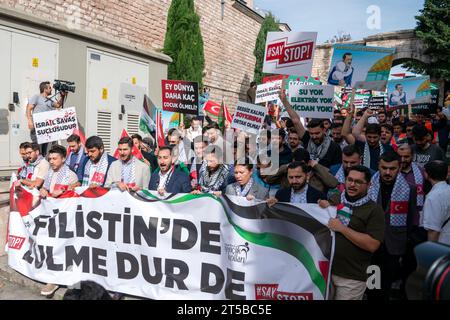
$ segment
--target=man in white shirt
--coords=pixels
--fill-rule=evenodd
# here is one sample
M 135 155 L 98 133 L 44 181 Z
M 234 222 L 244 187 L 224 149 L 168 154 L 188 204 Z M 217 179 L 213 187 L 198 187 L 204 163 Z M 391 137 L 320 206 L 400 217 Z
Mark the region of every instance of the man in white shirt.
M 428 232 L 428 241 L 437 241 L 445 244 L 450 245 L 450 185 L 446 184 L 447 174 L 447 165 L 442 161 L 437 160 L 427 163 L 425 166 L 425 175 L 427 179 L 433 186 L 426 198 L 423 210 L 423 226 Z
M 191 142 L 195 141 L 194 140 L 197 136 L 201 136 L 202 134 L 201 120 L 198 118 L 196 117 L 191 120 L 191 126 L 185 132 L 185 133 L 184 137 L 188 139 Z
M 122 191 L 137 191 L 147 187 L 150 179 L 150 168 L 145 164 L 132 155 L 133 139 L 129 137 L 122 137 L 118 144 L 119 160 L 112 163 L 106 180 L 105 187 L 109 187 L 114 186 L 118 188 Z

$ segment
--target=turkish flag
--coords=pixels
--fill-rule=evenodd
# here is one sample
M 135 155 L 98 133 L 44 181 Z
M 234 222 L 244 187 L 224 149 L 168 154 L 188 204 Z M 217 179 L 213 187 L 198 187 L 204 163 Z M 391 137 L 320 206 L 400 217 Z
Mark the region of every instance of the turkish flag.
M 142 160 L 143 158 L 143 156 L 140 150 L 133 144 L 132 153 L 137 159 Z M 121 135 L 121 138 L 125 137 L 129 137 L 129 136 L 126 130 L 124 128 Z M 119 159 L 119 152 L 118 148 L 115 150 L 114 157 L 117 159 Z
M 391 201 L 391 213 L 394 214 L 404 214 L 408 212 L 408 201 Z
M 219 116 L 221 105 L 211 100 L 208 100 L 205 104 L 203 109 L 205 113 L 207 113 L 212 116 L 217 118 Z
M 161 111 L 157 111 L 156 118 L 156 138 L 158 147 L 160 147 L 165 146 L 165 141 L 163 128 Z
M 217 121 L 219 117 L 220 111 L 222 107 L 222 105 L 215 102 L 211 100 L 208 100 L 205 104 L 203 110 L 212 120 Z M 225 118 L 227 121 L 231 123 L 233 118 L 227 107 L 223 104 Z

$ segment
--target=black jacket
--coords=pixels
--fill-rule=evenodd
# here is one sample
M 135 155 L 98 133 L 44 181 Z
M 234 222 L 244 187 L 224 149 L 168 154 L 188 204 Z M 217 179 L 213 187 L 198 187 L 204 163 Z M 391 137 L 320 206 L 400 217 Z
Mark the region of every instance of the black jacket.
M 186 173 L 175 169 L 166 185 L 166 193 L 191 193 L 192 189 L 189 177 Z M 160 180 L 159 171 L 153 173 L 150 180 L 148 189 L 156 191 L 158 187 Z
M 316 203 L 321 199 L 325 200 L 327 199 L 327 195 L 314 188 L 310 186 L 308 186 L 307 195 L 307 203 Z M 284 188 L 279 190 L 278 190 L 275 196 L 276 199 L 280 202 L 291 202 L 291 188 Z

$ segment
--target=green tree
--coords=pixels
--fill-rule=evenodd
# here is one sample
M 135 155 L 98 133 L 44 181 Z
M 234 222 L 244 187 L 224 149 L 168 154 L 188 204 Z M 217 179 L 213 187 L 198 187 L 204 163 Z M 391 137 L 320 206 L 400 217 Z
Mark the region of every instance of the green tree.
M 172 58 L 173 62 L 168 67 L 168 78 L 172 80 L 179 80 L 194 81 L 199 83 L 199 88 L 203 87 L 203 73 L 205 65 L 204 56 L 203 41 L 200 28 L 200 19 L 198 15 L 195 11 L 194 0 L 173 0 L 168 12 L 167 23 L 167 29 L 164 44 L 163 52 Z
M 425 54 L 429 56 L 431 60 L 430 64 L 415 60 L 409 61 L 404 65 L 414 72 L 425 74 L 448 81 L 450 80 L 450 4 L 449 0 L 425 0 L 424 8 L 420 11 L 420 15 L 416 16 L 417 21 L 417 25 L 415 29 L 415 33 L 418 38 L 422 40 L 425 46 Z
M 264 75 L 262 70 L 263 70 L 264 57 L 265 53 L 265 49 L 267 34 L 269 32 L 275 31 L 279 31 L 279 25 L 274 16 L 270 12 L 265 18 L 261 26 L 256 42 L 254 51 L 254 55 L 256 58 L 256 62 L 254 72 L 254 82 L 261 83 Z

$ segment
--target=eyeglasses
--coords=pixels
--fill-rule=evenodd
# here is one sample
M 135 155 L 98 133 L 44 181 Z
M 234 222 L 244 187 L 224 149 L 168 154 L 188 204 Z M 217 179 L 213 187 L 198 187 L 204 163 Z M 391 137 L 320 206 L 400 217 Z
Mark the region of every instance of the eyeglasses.
M 367 184 L 367 182 L 360 180 L 355 180 L 351 178 L 347 178 L 346 181 L 347 183 L 351 185 L 351 184 L 355 184 L 355 186 L 363 186 L 361 185 Z

